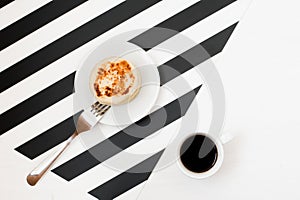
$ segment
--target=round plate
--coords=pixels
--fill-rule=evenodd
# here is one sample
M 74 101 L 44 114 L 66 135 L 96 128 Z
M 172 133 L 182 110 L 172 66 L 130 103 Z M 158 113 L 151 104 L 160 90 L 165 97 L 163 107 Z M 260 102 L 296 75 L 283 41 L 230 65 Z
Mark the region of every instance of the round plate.
M 112 38 L 99 46 L 86 57 L 80 65 L 76 73 L 75 82 L 74 109 L 77 111 L 83 109 L 89 109 L 92 104 L 97 101 L 90 89 L 89 82 L 90 74 L 94 67 L 100 61 L 110 57 L 120 57 L 125 59 L 132 63 L 139 72 L 141 76 L 141 87 L 139 92 L 135 98 L 128 103 L 119 105 L 113 105 L 106 113 L 100 121 L 101 123 L 109 125 L 127 125 L 137 121 L 149 113 L 158 96 L 160 87 L 160 79 L 157 67 L 152 60 L 143 49 L 131 43 L 116 38 Z

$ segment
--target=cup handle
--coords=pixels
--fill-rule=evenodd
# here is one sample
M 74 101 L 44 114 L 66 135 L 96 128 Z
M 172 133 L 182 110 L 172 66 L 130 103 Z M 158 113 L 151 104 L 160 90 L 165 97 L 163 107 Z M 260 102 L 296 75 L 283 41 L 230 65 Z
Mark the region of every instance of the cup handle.
M 225 144 L 231 141 L 235 136 L 232 132 L 228 131 L 224 132 L 223 132 L 220 138 L 220 140 L 222 144 Z

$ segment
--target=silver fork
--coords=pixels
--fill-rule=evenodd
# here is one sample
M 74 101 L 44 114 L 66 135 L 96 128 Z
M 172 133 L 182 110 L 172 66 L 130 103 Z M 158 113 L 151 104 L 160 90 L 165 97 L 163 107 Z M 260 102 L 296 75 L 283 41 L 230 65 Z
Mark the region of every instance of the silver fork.
M 89 130 L 102 118 L 105 113 L 110 107 L 109 105 L 105 105 L 101 104 L 97 102 L 91 105 L 91 110 L 85 110 L 79 117 L 77 123 L 75 132 L 65 141 L 64 142 L 62 149 L 56 151 L 44 160 L 35 168 L 29 173 L 27 177 L 27 181 L 29 185 L 34 186 L 43 176 L 51 167 L 64 151 L 71 143 L 75 137 L 79 135 L 81 133 Z

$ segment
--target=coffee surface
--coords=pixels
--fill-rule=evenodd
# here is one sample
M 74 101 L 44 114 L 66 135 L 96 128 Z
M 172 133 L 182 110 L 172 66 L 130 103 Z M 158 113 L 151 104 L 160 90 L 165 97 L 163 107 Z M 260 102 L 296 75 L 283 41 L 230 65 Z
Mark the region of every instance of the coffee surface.
M 217 160 L 218 154 L 217 148 L 214 142 L 209 138 L 205 136 L 201 135 L 195 135 L 186 139 L 183 143 L 180 149 L 180 159 L 183 165 L 184 166 L 190 171 L 191 171 L 195 173 L 202 173 L 207 171 L 212 168 L 215 164 Z

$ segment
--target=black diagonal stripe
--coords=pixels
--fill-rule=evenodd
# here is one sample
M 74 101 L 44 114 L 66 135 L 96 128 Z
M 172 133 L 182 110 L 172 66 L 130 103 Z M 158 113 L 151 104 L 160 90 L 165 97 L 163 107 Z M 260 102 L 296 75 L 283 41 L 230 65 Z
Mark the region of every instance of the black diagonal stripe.
M 218 33 L 206 40 L 190 49 L 178 56 L 158 67 L 159 72 L 160 76 L 161 86 L 174 78 L 180 74 L 182 74 L 187 71 L 203 62 L 211 57 L 212 57 L 221 52 L 225 46 L 235 28 L 237 24 L 237 22 L 229 27 Z M 175 69 L 178 73 L 173 73 Z
M 0 3 L 0 8 L 1 8 L 9 4 L 15 0 L 1 0 Z
M 135 123 L 122 130 L 91 148 L 70 160 L 58 167 L 52 170 L 52 171 L 66 180 L 70 181 L 81 174 L 96 166 L 102 162 L 115 155 L 146 137 L 152 134 L 156 131 L 166 126 L 176 120 L 180 118 L 185 114 L 193 100 L 195 96 L 199 90 L 201 86 L 186 94 L 154 112 Z M 165 115 L 166 117 L 165 121 L 161 121 L 161 116 Z
M 38 113 L 54 104 L 64 98 L 73 93 L 74 77 L 75 73 L 73 73 L 57 82 L 38 93 L 22 102 L 16 106 L 8 110 L 0 115 L 0 135 L 4 134 L 7 131 L 28 119 Z
M 180 32 L 187 28 L 204 19 L 216 12 L 236 1 L 237 0 L 202 0 L 197 3 L 157 25 L 129 41 L 141 47 L 146 50 L 150 49 L 162 42 L 172 37 L 178 32 Z M 157 27 L 164 28 L 172 30 L 170 31 L 165 31 L 156 29 Z
M 43 48 L 27 57 L 17 63 L 6 69 L 0 73 L 0 92 L 2 92 L 15 84 L 50 64 L 60 58 L 95 38 L 114 27 L 137 14 L 148 8 L 161 1 L 162 0 L 149 0 L 145 1 L 135 0 L 127 0 L 110 10 L 104 13 L 92 20 Z
M 59 144 L 64 141 L 72 135 L 75 130 L 75 125 L 74 121 L 76 121 L 76 119 L 81 113 L 82 112 L 78 112 L 75 116 L 72 116 L 41 134 L 25 143 L 15 149 L 15 150 L 29 158 L 32 159 L 40 155 Z
M 140 184 L 148 179 L 159 160 L 164 150 L 162 150 L 154 155 L 138 164 L 126 171 L 117 176 L 89 192 L 89 194 L 90 194 L 95 197 L 102 200 L 109 200 L 113 199 Z M 141 172 L 139 173 L 133 173 L 135 172 Z
M 200 55 L 198 54 L 204 51 L 201 49 L 197 53 L 196 49 L 201 47 L 205 48 L 211 56 L 215 55 L 223 49 L 236 25 L 235 24 L 218 33 L 200 44 L 176 57 L 158 68 L 160 73 L 161 85 L 166 83 L 177 76 L 178 76 L 178 73 L 174 73 L 169 67 L 173 68 L 180 73 L 183 73 L 193 67 L 192 62 L 196 65 L 202 63 L 206 58 L 206 54 Z M 26 149 L 22 149 L 21 153 L 26 156 L 31 154 L 30 158 L 34 158 L 40 155 L 44 151 L 36 151 L 39 152 L 35 154 L 29 149 L 37 149 L 41 146 L 47 146 L 44 141 L 40 144 L 29 142 Z M 73 125 L 66 121 L 60 126 L 66 127 L 67 130 L 73 130 Z M 66 88 L 72 89 L 72 87 L 68 85 L 62 86 Z M 191 63 L 182 58 L 186 58 L 188 57 Z M 45 139 L 41 139 L 39 140 L 47 141 L 46 137 Z M 48 146 L 52 146 L 55 144 L 49 145 Z M 44 149 L 45 151 L 50 149 Z M 43 136 L 40 137 L 43 138 Z
M 61 1 L 55 1 L 50 2 L 26 16 L 17 21 L 0 31 L 0 38 L 3 38 L 0 41 L 0 51 L 17 41 L 34 31 L 69 11 L 87 1 L 88 0 L 83 0 Z

